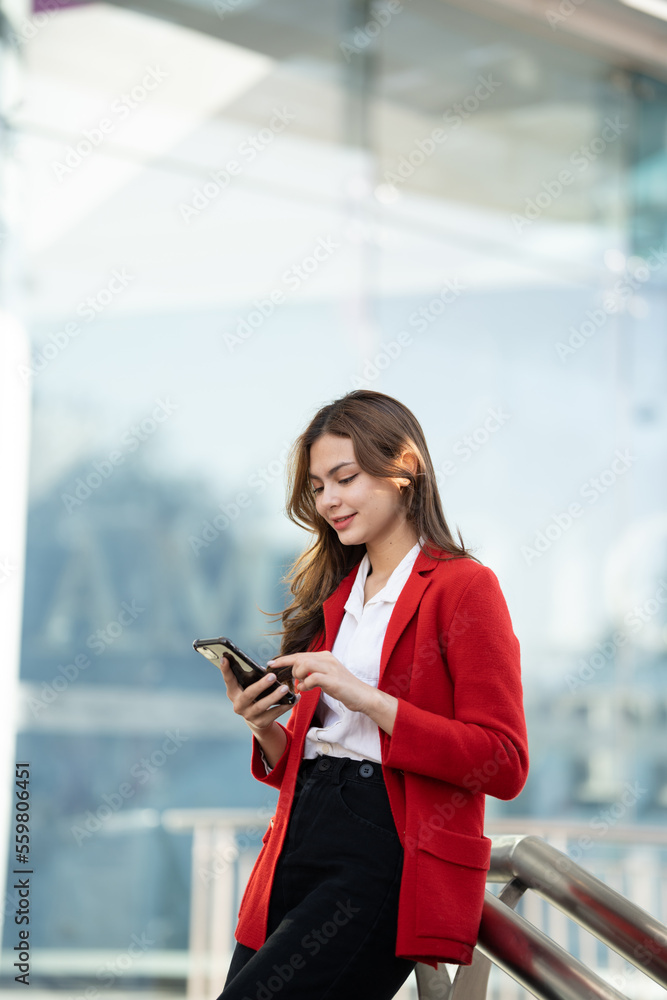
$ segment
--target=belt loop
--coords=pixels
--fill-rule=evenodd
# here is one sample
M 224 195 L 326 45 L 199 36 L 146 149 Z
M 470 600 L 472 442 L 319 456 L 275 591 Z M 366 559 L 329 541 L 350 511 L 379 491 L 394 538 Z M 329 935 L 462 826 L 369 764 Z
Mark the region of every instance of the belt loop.
M 346 762 L 346 758 L 340 757 L 331 758 L 335 763 L 333 778 L 333 784 L 338 787 L 344 779 L 343 774 L 343 769 Z

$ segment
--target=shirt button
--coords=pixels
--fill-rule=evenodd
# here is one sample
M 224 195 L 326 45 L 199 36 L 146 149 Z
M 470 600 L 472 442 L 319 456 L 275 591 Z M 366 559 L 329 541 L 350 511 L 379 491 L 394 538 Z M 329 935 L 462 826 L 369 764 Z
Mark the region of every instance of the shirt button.
M 330 744 L 325 742 L 321 744 L 321 750 L 323 754 L 329 754 L 332 748 Z

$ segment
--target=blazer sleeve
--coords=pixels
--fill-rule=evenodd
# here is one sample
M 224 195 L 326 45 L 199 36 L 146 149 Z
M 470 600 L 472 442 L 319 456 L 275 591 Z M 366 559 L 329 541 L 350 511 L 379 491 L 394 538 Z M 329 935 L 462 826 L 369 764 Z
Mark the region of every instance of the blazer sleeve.
M 278 721 L 280 728 L 284 731 L 287 738 L 285 748 L 273 767 L 267 772 L 261 748 L 257 739 L 253 735 L 252 742 L 252 754 L 250 760 L 250 774 L 264 785 L 269 785 L 273 788 L 280 788 L 285 775 L 290 745 L 292 741 L 292 734 Z
M 448 669 L 453 689 L 453 717 L 446 717 L 400 698 L 392 734 L 387 743 L 386 764 L 393 768 L 413 772 L 461 786 L 472 792 L 482 791 L 500 799 L 511 799 L 518 795 L 525 783 L 528 771 L 528 749 L 521 680 L 519 643 L 513 631 L 508 609 L 496 576 L 488 567 L 480 566 L 463 591 L 447 621 L 432 621 L 444 656 L 427 669 Z M 415 664 L 420 656 L 415 650 Z
M 283 753 L 274 766 L 267 771 L 262 754 L 260 745 L 254 734 L 252 738 L 251 775 L 257 780 L 267 785 L 280 789 L 287 764 L 292 737 L 290 723 L 294 715 L 293 710 L 287 727 L 277 722 L 285 732 L 287 740 Z

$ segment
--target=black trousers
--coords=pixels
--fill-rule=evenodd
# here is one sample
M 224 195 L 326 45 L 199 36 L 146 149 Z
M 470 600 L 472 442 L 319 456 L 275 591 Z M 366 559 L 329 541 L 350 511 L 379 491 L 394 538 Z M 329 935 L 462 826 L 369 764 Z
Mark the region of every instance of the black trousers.
M 270 903 L 266 941 L 257 952 L 237 942 L 220 1000 L 390 1000 L 415 966 L 415 962 L 395 957 L 398 897 L 404 855 L 393 819 L 380 764 L 328 756 L 302 761 L 283 850 L 277 865 Z

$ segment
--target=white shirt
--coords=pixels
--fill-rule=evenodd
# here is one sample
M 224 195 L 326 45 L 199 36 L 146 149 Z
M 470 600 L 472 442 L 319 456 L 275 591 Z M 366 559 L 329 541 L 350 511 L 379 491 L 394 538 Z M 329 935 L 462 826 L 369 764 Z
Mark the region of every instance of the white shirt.
M 418 541 L 394 570 L 383 588 L 364 605 L 364 589 L 371 561 L 366 553 L 359 564 L 354 582 L 345 605 L 345 613 L 332 649 L 332 654 L 352 673 L 366 683 L 377 686 L 379 679 L 381 652 L 387 627 L 397 599 L 411 572 L 420 549 Z M 351 711 L 336 699 L 322 691 L 317 705 L 317 717 L 321 724 L 311 726 L 306 735 L 303 757 L 309 759 L 323 754 L 382 762 L 378 725 L 362 712 Z

